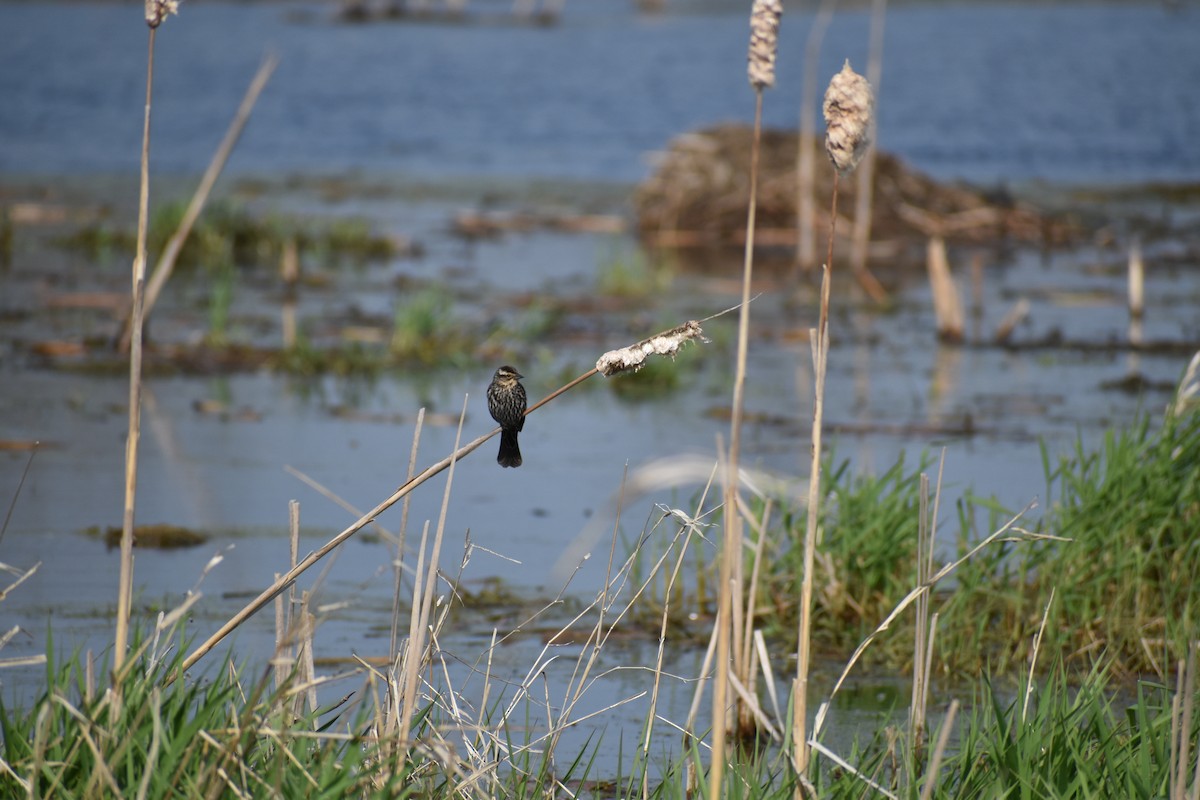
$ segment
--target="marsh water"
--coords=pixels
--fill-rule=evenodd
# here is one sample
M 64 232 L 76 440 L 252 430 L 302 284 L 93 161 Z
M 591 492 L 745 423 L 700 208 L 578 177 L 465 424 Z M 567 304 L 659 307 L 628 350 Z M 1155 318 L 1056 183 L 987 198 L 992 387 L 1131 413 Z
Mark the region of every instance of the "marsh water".
M 744 78 L 746 27 L 743 3 L 676 1 L 661 15 L 640 14 L 625 0 L 568 3 L 560 24 L 542 29 L 506 21 L 503 4 L 480 3 L 475 24 L 339 24 L 330 5 L 186 3 L 158 36 L 152 146 L 154 201 L 188 196 L 265 51 L 281 59 L 217 190 L 255 212 L 367 220 L 374 230 L 421 243 L 423 254 L 338 272 L 332 285 L 301 290 L 300 313 L 314 327 L 390 317 L 412 280 L 447 287 L 464 318 L 515 316 L 539 295 L 588 301 L 614 261 L 646 259 L 632 234 L 534 230 L 469 241 L 450 233 L 460 210 L 556 210 L 628 218 L 633 187 L 671 137 L 703 125 L 751 119 L 754 100 Z M 926 281 L 872 265 L 896 291 L 892 308 L 880 313 L 842 282 L 836 288 L 827 417 L 833 449 L 863 471 L 887 469 L 901 453 L 945 455 L 945 492 L 993 495 L 1013 510 L 1045 497 L 1041 444 L 1055 455 L 1164 407 L 1200 336 L 1197 210 L 1164 192 L 1138 189 L 1119 208 L 1085 197 L 1115 220 L 1069 250 L 987 247 L 968 346 L 938 344 Z M 1190 4 L 945 4 L 900 5 L 887 14 L 878 144 L 935 177 L 1009 189 L 1063 208 L 1085 200 L 1078 187 L 1200 181 L 1200 13 Z M 226 557 L 204 580 L 189 631 L 204 637 L 286 566 L 288 500 L 300 500 L 303 554 L 356 517 L 294 475 L 298 470 L 360 510 L 372 507 L 403 481 L 417 409 L 428 409 L 419 464 L 450 453 L 465 398 L 465 439 L 490 429 L 482 394 L 495 364 L 395 369 L 369 378 L 292 377 L 269 371 L 150 378 L 145 385 L 137 521 L 202 529 L 212 537 L 199 548 L 137 551 L 138 612 L 175 605 L 217 551 Z M 617 393 L 599 377 L 536 413 L 522 434 L 523 468 L 502 471 L 484 451 L 456 466 L 443 571 L 456 574 L 467 532 L 473 545 L 461 581 L 478 590 L 498 578 L 535 606 L 568 583 L 567 596 L 588 599 L 604 584 L 611 531 L 620 528 L 619 551 L 666 507 L 686 507 L 705 478 L 727 424 L 735 316 L 704 323 L 710 337 L 669 392 Z M 0 562 L 41 570 L 0 605 L 5 627 L 23 627 L 2 656 L 42 653 L 51 627 L 58 650 L 110 644 L 118 555 L 86 529 L 121 524 L 128 376 L 46 368 L 31 352 L 34 341 L 111 334 L 111 321 L 51 301 L 61 292 L 127 292 L 128 261 L 115 256 L 86 261 L 43 244 L 34 223 L 16 226 L 11 263 L 0 272 L 0 441 L 41 443 L 40 449 L 0 451 L 0 496 L 6 504 L 30 466 L 0 545 Z M 0 3 L 0 199 L 133 224 L 145 61 L 140 5 Z M 786 304 L 764 273 L 750 354 L 743 460 L 775 477 L 775 491 L 802 496 L 808 469 L 812 369 L 807 336 L 816 306 Z M 739 295 L 740 253 L 692 264 L 681 254 L 666 269 L 670 288 L 636 300 L 591 307 L 566 334 L 512 352 L 534 399 L 587 368 L 602 351 L 731 306 Z M 325 611 L 317 639 L 320 656 L 386 655 L 393 599 L 387 537 L 364 535 L 342 547 L 313 588 Z M 788 6 L 778 85 L 765 99 L 767 123 L 791 127 L 798 115 L 802 54 L 813 13 Z M 1157 351 L 1129 352 L 1124 269 L 1135 226 L 1159 231 L 1147 241 L 1146 340 L 1174 343 Z M 278 337 L 281 293 L 275 284 L 249 282 L 234 295 L 230 335 L 260 342 Z M 205 333 L 204 281 L 183 276 L 170 287 L 154 335 L 188 341 Z M 870 16 L 853 10 L 835 16 L 821 53 L 821 83 L 847 59 L 864 69 Z M 504 619 L 470 618 L 440 643 L 468 663 L 525 608 Z M 1019 298 L 1032 309 L 1014 340 L 1046 344 L 1032 349 L 981 344 Z M 235 637 L 239 658 L 269 655 L 273 620 L 264 613 Z M 645 673 L 621 671 L 596 690 L 595 709 L 643 691 Z M 408 543 L 438 514 L 442 482 L 413 495 Z M 513 675 L 524 675 L 543 647 L 534 635 L 503 650 Z M 38 672 L 0 672 L 5 698 L 27 696 Z M 668 644 L 672 672 L 694 677 L 702 653 Z M 692 687 L 673 683 L 665 717 L 683 718 Z M 659 462 L 688 466 L 687 477 L 657 484 L 646 468 Z M 630 642 L 613 663 L 648 663 L 651 645 Z M 640 722 L 644 700 L 604 719 L 618 728 Z M 623 481 L 637 479 L 639 488 L 617 504 Z M 967 250 L 955 264 L 966 292 Z M 392 532 L 400 526 L 396 510 L 379 521 Z

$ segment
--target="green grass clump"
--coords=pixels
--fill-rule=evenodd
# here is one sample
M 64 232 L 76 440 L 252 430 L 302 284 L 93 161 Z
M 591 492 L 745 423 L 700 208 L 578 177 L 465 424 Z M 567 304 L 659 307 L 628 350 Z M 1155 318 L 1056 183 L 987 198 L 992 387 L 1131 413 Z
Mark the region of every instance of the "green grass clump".
M 295 240 L 300 256 L 332 269 L 347 264 L 357 266 L 397 256 L 397 247 L 390 237 L 377 235 L 365 220 L 337 218 L 318 223 L 273 214 L 257 215 L 230 201 L 212 203 L 197 219 L 178 256 L 177 267 L 183 269 L 209 267 L 229 258 L 240 268 L 273 268 L 278 265 L 286 242 Z M 60 239 L 60 245 L 98 259 L 108 259 L 115 253 L 132 254 L 136 240 L 133 233 L 107 221 L 84 226 Z M 161 205 L 150 219 L 147 237 L 147 251 L 152 267 L 178 228 L 186 212 L 186 203 L 174 202 Z
M 293 698 L 285 690 L 274 690 L 265 679 L 247 682 L 230 666 L 200 683 L 185 677 L 167 685 L 164 681 L 179 666 L 180 656 L 166 662 L 138 658 L 116 683 L 116 693 L 87 687 L 82 661 L 78 656 L 59 667 L 49 658 L 45 690 L 27 709 L 11 709 L 0 701 L 0 726 L 6 770 L 0 772 L 0 797 L 144 797 L 148 798 L 253 797 L 394 797 L 407 782 L 406 765 L 385 758 L 361 732 L 367 728 L 363 719 L 348 723 L 338 712 L 295 715 Z
M 1110 432 L 1100 450 L 1088 453 L 1081 445 L 1054 465 L 1045 457 L 1050 494 L 1058 498 L 1041 517 L 1022 520 L 1022 527 L 1052 537 L 1001 541 L 977 553 L 934 591 L 932 610 L 939 612 L 937 646 L 949 668 L 972 673 L 986 667 L 1002 673 L 1026 664 L 1052 589 L 1066 623 L 1048 628 L 1041 647 L 1064 659 L 1069 669 L 1087 671 L 1102 657 L 1124 674 L 1165 673 L 1200 630 L 1200 536 L 1200 414 L 1168 418 L 1156 431 L 1145 418 L 1130 430 Z M 902 459 L 880 477 L 854 476 L 846 465 L 828 469 L 829 502 L 825 503 L 815 576 L 815 638 L 821 650 L 849 653 L 916 586 L 916 546 L 920 503 L 919 476 L 925 464 L 909 470 Z M 762 626 L 787 640 L 795 629 L 802 560 L 803 508 L 784 508 L 782 522 L 770 535 L 777 547 L 761 591 Z M 1011 514 L 994 502 L 967 494 L 956 503 L 956 520 L 940 520 L 938 566 L 948 560 L 947 541 L 961 554 Z M 878 641 L 867 654 L 877 664 L 903 667 L 911 661 L 911 625 L 904 624 Z
M 1118 658 L 1130 671 L 1163 671 L 1180 655 L 1183 641 L 1200 633 L 1200 449 L 1200 414 L 1168 416 L 1159 430 L 1152 430 L 1146 417 L 1127 431 L 1109 432 L 1100 451 L 1087 453 L 1080 445 L 1047 474 L 1058 497 L 1046 519 L 1047 531 L 1073 541 L 1036 551 L 1030 565 L 1041 588 L 1055 587 L 1066 618 L 1073 622 L 1069 645 L 1079 650 L 1099 650 Z
M 453 296 L 443 286 L 431 285 L 419 291 L 396 307 L 393 330 L 389 351 L 392 357 L 402 362 L 413 362 L 430 365 L 442 363 L 463 363 L 474 351 L 474 345 L 477 339 L 453 313 Z
M 671 273 L 666 267 L 651 263 L 645 255 L 638 251 L 616 254 L 601 266 L 597 278 L 597 290 L 601 295 L 630 299 L 642 298 L 664 291 L 671 283 Z

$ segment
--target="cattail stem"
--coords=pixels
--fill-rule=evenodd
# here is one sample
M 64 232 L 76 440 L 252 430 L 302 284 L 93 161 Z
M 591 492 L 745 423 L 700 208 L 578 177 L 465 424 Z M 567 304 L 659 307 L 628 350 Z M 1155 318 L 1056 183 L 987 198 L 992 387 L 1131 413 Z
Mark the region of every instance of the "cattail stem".
M 113 661 L 114 686 L 118 684 L 125 662 L 131 608 L 133 575 L 133 539 L 140 432 L 142 343 L 146 253 L 149 195 L 149 156 L 151 107 L 156 26 L 150 26 L 148 38 L 147 72 L 141 161 L 137 246 L 132 272 L 132 294 L 129 415 L 126 457 L 124 509 L 120 552 L 116 622 Z
M 756 93 L 754 129 L 751 147 L 750 187 L 743 269 L 742 301 L 739 308 L 738 335 L 731 416 L 730 441 L 726 466 L 725 488 L 723 508 L 724 532 L 719 569 L 718 601 L 717 674 L 713 692 L 712 755 L 710 775 L 710 796 L 720 797 L 724 770 L 730 660 L 734 638 L 733 623 L 734 602 L 740 602 L 740 593 L 735 593 L 734 584 L 742 556 L 742 531 L 737 499 L 740 445 L 744 411 L 744 397 L 749 334 L 750 294 L 752 281 L 757 185 L 762 120 L 763 92 L 759 87 Z
M 812 600 L 816 542 L 821 503 L 821 463 L 824 397 L 829 347 L 828 326 L 830 293 L 840 177 L 852 171 L 868 146 L 874 108 L 874 98 L 869 83 L 851 69 L 848 60 L 841 71 L 833 77 L 826 91 L 823 108 L 827 124 L 826 151 L 836 168 L 831 194 L 830 221 L 826 262 L 822 277 L 818 327 L 813 331 L 814 395 L 809 492 L 804 547 L 804 569 L 802 581 L 797 651 L 797 674 L 793 687 L 793 759 L 798 778 L 795 795 L 798 800 L 811 795 L 812 789 L 807 780 L 811 752 L 807 732 L 807 692 L 811 659 Z
M 794 760 L 797 773 L 804 779 L 807 775 L 811 753 L 807 735 L 807 692 L 811 661 L 812 594 L 816 539 L 819 516 L 824 394 L 828 351 L 828 322 L 834 237 L 836 230 L 837 208 L 840 173 L 834 172 L 826 264 L 823 268 L 818 322 L 813 343 L 814 377 L 814 404 L 811 442 L 810 483 L 804 545 L 804 565 L 801 592 L 797 655 L 797 675 L 793 688 L 793 702 Z M 807 796 L 803 780 L 797 784 L 796 798 Z

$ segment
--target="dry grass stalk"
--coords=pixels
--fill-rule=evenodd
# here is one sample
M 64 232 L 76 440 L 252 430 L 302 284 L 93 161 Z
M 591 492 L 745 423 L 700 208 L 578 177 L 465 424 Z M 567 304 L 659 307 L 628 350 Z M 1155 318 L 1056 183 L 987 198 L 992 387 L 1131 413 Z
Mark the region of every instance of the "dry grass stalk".
M 912 692 L 910 711 L 909 746 L 914 761 L 919 761 L 923 745 L 926 714 L 926 698 L 924 691 L 927 685 L 925 676 L 927 667 L 926 652 L 931 644 L 929 598 L 926 593 L 916 599 Z M 933 537 L 930 533 L 928 507 L 929 479 L 923 472 L 920 476 L 917 554 L 917 585 L 925 584 L 931 571 L 932 545 Z
M 40 441 L 34 441 L 29 449 L 29 454 L 4 517 L 4 521 L 0 526 L 0 542 L 2 542 L 12 517 L 18 498 L 19 498 L 33 460 L 37 453 L 40 446 Z M 0 565 L 0 569 L 7 569 L 11 572 L 11 568 Z M 0 590 L 0 600 L 3 599 L 4 592 Z
M 421 657 L 422 630 L 420 626 L 420 616 L 423 605 L 424 577 L 427 571 L 426 556 L 429 532 L 429 520 L 423 526 L 418 555 L 418 559 L 410 606 L 410 627 L 403 658 L 400 662 L 399 678 L 396 682 L 397 689 L 394 693 L 392 706 L 399 711 L 393 716 L 394 724 L 389 732 L 398 742 L 401 747 L 408 747 L 408 733 L 415 704 L 416 685 L 420 669 L 417 663 Z
M 396 543 L 396 553 L 394 559 L 394 574 L 395 572 L 393 599 L 392 620 L 389 643 L 389 653 L 393 659 L 398 658 L 398 628 L 401 586 L 404 564 L 407 524 L 410 507 L 411 495 L 405 497 L 402 504 L 400 528 Z M 409 459 L 406 480 L 411 481 L 414 474 L 426 409 L 422 407 L 418 412 Z
M 1056 587 L 1052 586 L 1050 598 L 1047 602 L 1039 628 L 1034 640 L 1025 692 L 1022 703 L 1021 719 L 1023 724 L 1026 721 L 1030 702 L 1034 689 L 1034 681 L 1037 660 L 1051 608 L 1055 597 Z
M 1172 702 L 1172 718 L 1169 764 L 1169 800 L 1195 800 L 1200 793 L 1200 749 L 1196 755 L 1196 761 L 1190 794 L 1188 788 L 1188 773 L 1191 762 L 1190 746 L 1194 712 L 1194 704 L 1197 691 L 1197 658 L 1200 653 L 1200 640 L 1188 644 L 1186 662 L 1181 660 L 1177 667 L 1177 686 Z
M 149 158 L 151 106 L 153 82 L 154 49 L 157 27 L 172 9 L 169 4 L 160 0 L 147 0 L 146 19 L 150 27 L 148 39 L 147 73 L 141 156 L 137 242 L 132 270 L 130 362 L 129 417 L 126 450 L 125 487 L 123 525 L 121 538 L 113 665 L 114 679 L 124 668 L 128 638 L 133 586 L 133 534 L 137 483 L 138 451 L 140 435 L 142 343 L 144 319 L 146 245 L 149 210 Z
M 1025 298 L 1020 298 L 1008 312 L 997 327 L 994 337 L 996 342 L 1003 344 L 1009 341 L 1017 326 L 1027 319 L 1030 314 L 1030 302 Z
M 962 342 L 964 333 L 964 321 L 959 292 L 950 271 L 944 240 L 938 235 L 929 240 L 927 248 L 927 268 L 933 297 L 938 339 L 950 342 Z
M 1175 398 L 1169 410 L 1171 414 L 1178 416 L 1195 407 L 1200 401 L 1200 350 L 1192 358 L 1177 388 Z
M 741 574 L 742 552 L 741 515 L 738 510 L 738 471 L 748 349 L 749 323 L 761 140 L 764 89 L 774 84 L 775 51 L 782 8 L 780 0 L 755 0 L 751 12 L 751 35 L 748 58 L 749 79 L 755 93 L 754 129 L 751 147 L 750 180 L 743 268 L 742 300 L 740 305 L 735 373 L 732 401 L 729 450 L 724 477 L 724 512 L 723 541 L 720 553 L 717 619 L 716 675 L 713 694 L 712 731 L 712 752 L 708 792 L 712 798 L 723 795 L 730 659 L 736 636 L 734 621 L 735 589 L 740 589 L 740 581 L 735 585 L 734 580 Z M 739 657 L 740 677 L 743 683 L 748 682 L 748 675 L 744 672 L 748 659 Z
M 915 602 L 920 596 L 929 592 L 943 579 L 986 547 L 1001 539 L 1008 541 L 1013 540 L 1005 535 L 1014 530 L 1023 538 L 1045 538 L 1016 527 L 1016 523 L 1036 506 L 1036 502 L 1032 502 L 955 561 L 946 564 L 929 578 L 926 583 L 915 587 L 900 601 L 886 617 L 857 647 L 832 688 L 827 702 L 823 703 L 814 724 L 812 737 L 814 741 L 822 730 L 829 705 L 835 695 L 839 692 L 850 672 L 866 650 L 883 632 L 887 630 L 903 611 Z
M 1131 244 L 1128 263 L 1128 307 L 1131 318 L 1140 319 L 1144 312 L 1144 264 L 1140 241 L 1136 237 Z
M 146 289 L 143 314 L 148 316 L 173 270 L 184 243 L 205 205 L 213 187 L 238 140 L 260 94 L 278 64 L 278 57 L 271 53 L 263 62 L 251 83 L 232 121 L 207 168 L 177 228 L 161 254 Z M 120 352 L 126 352 L 131 345 L 132 329 L 132 314 L 126 321 L 118 341 Z M 150 5 L 168 5 L 161 0 L 151 0 L 147 3 L 148 15 Z
M 414 585 L 412 623 L 404 664 L 404 687 L 403 708 L 399 730 L 400 736 L 407 736 L 414 708 L 417 678 L 422 667 L 432 659 L 432 650 L 428 649 L 428 641 L 425 637 L 430 628 L 430 618 L 439 569 L 441 547 L 444 540 L 445 525 L 457 459 L 452 455 L 437 526 L 424 576 L 418 571 L 418 578 Z M 467 411 L 465 397 L 455 441 L 455 452 L 457 452 Z M 422 576 L 426 582 L 423 589 L 418 586 Z M 422 538 L 427 538 L 427 526 Z M 419 607 L 419 620 L 416 614 Z
M 810 478 L 804 549 L 804 570 L 802 581 L 797 650 L 797 674 L 793 686 L 793 766 L 802 780 L 797 785 L 796 798 L 804 797 L 810 754 L 807 732 L 807 694 L 811 657 L 811 644 L 813 575 L 821 498 L 820 489 L 824 397 L 829 347 L 828 326 L 833 251 L 836 229 L 839 176 L 852 170 L 868 144 L 874 101 L 870 87 L 862 77 L 852 71 L 847 60 L 844 67 L 831 81 L 826 91 L 823 108 L 827 125 L 826 150 L 837 169 L 832 189 L 827 259 L 822 275 L 818 327 L 810 332 L 814 369 L 814 403 L 811 446 Z
M 668 581 L 664 596 L 663 611 L 661 617 L 660 635 L 654 670 L 654 679 L 647 719 L 645 734 L 642 743 L 642 755 L 645 764 L 649 764 L 651 757 L 651 744 L 662 678 L 662 670 L 668 626 L 669 622 L 671 589 L 677 580 L 683 566 L 690 540 L 690 536 L 683 541 Z M 696 517 L 688 518 L 684 522 L 690 532 L 698 532 L 700 528 L 698 517 L 706 502 L 708 493 L 716 476 L 715 467 L 696 505 Z M 643 770 L 642 795 L 644 799 L 649 797 L 650 792 L 649 779 L 650 770 Z
M 921 800 L 929 800 L 936 785 L 944 754 L 947 747 L 952 726 L 959 707 L 959 702 L 956 698 L 951 703 L 944 720 L 935 747 L 920 796 Z

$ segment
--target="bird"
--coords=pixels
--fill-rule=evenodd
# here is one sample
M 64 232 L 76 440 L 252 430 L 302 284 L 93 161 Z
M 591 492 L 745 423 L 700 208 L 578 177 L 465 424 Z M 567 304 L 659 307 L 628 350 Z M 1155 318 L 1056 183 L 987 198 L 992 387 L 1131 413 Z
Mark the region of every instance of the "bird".
M 513 366 L 505 365 L 497 369 L 486 392 L 489 412 L 502 429 L 497 461 L 503 467 L 521 467 L 522 459 L 518 443 L 518 433 L 523 430 L 527 405 L 526 391 L 519 381 L 523 376 Z

